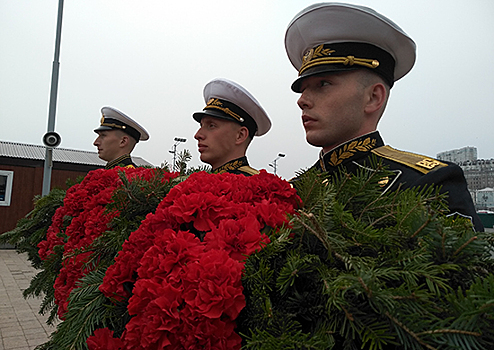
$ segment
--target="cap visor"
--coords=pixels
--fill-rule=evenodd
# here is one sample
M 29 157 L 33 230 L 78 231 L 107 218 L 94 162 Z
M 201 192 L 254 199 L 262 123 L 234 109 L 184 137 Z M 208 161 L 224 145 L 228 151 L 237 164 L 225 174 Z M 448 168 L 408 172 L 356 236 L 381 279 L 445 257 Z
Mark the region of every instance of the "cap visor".
M 94 128 L 94 132 L 96 132 L 96 133 L 100 131 L 114 130 L 110 127 L 106 126 L 101 126 L 99 127 L 95 129 Z
M 365 68 L 353 67 L 340 67 L 333 65 L 334 66 L 328 65 L 322 65 L 311 68 L 304 72 L 292 83 L 291 88 L 293 92 L 301 93 L 300 87 L 301 83 L 305 78 L 318 75 L 322 75 L 328 73 L 335 73 L 349 71 L 353 71 L 359 69 L 363 69 Z
M 206 116 L 210 116 L 216 118 L 227 120 L 239 123 L 237 120 L 231 117 L 225 115 L 223 112 L 214 110 L 207 110 L 203 112 L 197 112 L 193 114 L 193 118 L 198 122 L 200 122 L 203 117 Z

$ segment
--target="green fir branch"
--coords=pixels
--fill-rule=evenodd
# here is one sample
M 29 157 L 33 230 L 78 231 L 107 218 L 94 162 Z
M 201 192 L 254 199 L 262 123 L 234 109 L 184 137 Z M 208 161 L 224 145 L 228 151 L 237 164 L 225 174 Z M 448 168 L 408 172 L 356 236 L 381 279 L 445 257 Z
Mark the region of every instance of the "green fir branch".
M 34 196 L 34 209 L 23 218 L 19 220 L 16 226 L 13 230 L 0 234 L 0 244 L 9 244 L 13 245 L 18 253 L 22 253 L 26 252 L 29 260 L 34 268 L 39 269 L 43 265 L 38 253 L 38 245 L 42 240 L 46 239 L 46 233 L 51 224 L 53 216 L 57 208 L 61 206 L 66 192 L 65 190 L 55 188 L 49 192 L 49 194 L 43 197 L 39 196 Z
M 111 302 L 98 290 L 103 280 L 105 270 L 97 270 L 91 272 L 81 279 L 79 286 L 71 292 L 69 299 L 69 306 L 64 321 L 59 324 L 56 330 L 51 336 L 50 342 L 52 347 L 56 349 L 72 350 L 87 349 L 86 341 L 88 337 L 92 335 L 95 329 L 107 327 L 115 328 L 115 320 L 118 320 L 113 313 L 114 308 L 108 306 Z
M 467 293 L 472 285 L 489 295 L 489 285 L 476 285 L 475 279 L 491 275 L 493 270 L 492 245 L 487 235 L 473 231 L 470 221 L 460 218 L 446 217 L 445 195 L 439 194 L 438 188 L 426 187 L 382 194 L 378 181 L 389 174 L 375 163 L 375 171 L 363 170 L 354 175 L 343 173 L 328 179 L 312 170 L 300 176 L 294 183 L 305 204 L 292 220 L 291 244 L 287 243 L 275 249 L 268 244 L 263 250 L 252 255 L 246 260 L 243 281 L 247 305 L 239 319 L 238 326 L 242 334 L 251 334 L 246 340 L 246 349 L 278 349 L 277 344 L 299 331 L 309 339 L 319 340 L 317 334 L 329 334 L 334 342 L 328 340 L 324 348 L 353 349 L 386 349 L 400 345 L 405 349 L 490 349 L 492 337 L 494 322 L 492 315 L 492 299 L 482 299 L 483 303 L 468 305 L 468 312 L 460 312 L 466 298 L 475 299 L 472 294 L 465 296 L 451 292 L 459 288 L 457 293 Z M 278 334 L 273 327 L 283 322 L 293 324 L 296 330 Z

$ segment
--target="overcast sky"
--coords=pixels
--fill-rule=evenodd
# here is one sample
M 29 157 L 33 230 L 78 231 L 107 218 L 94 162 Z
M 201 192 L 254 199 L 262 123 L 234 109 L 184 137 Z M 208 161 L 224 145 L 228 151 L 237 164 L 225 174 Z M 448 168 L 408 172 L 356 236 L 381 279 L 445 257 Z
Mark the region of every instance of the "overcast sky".
M 165 161 L 172 163 L 173 137 L 186 137 L 187 142 L 180 144 L 178 150 L 189 149 L 193 157 L 191 165 L 201 165 L 194 136 L 199 125 L 190 116 L 204 107 L 202 91 L 205 84 L 216 77 L 231 79 L 241 84 L 257 98 L 271 117 L 273 127 L 269 133 L 254 140 L 247 153 L 252 167 L 273 171 L 268 165 L 280 152 L 287 155 L 278 161 L 278 174 L 285 178 L 291 178 L 297 170 L 309 167 L 316 161 L 319 150 L 307 144 L 296 101 L 298 96 L 289 89 L 297 74 L 286 56 L 284 45 L 285 29 L 294 15 L 315 1 L 298 0 L 188 1 L 153 0 L 66 0 L 64 4 L 57 109 L 55 130 L 63 137 L 60 147 L 94 151 L 95 128 L 99 125 L 101 106 L 112 106 L 131 116 L 149 131 L 151 140 L 137 144 L 134 154 L 156 165 Z M 493 138 L 494 124 L 494 0 L 488 0 L 362 0 L 351 2 L 374 8 L 401 26 L 417 43 L 417 61 L 412 71 L 393 86 L 390 101 L 379 128 L 386 143 L 398 149 L 434 156 L 439 152 L 469 146 L 477 146 L 479 158 L 494 158 Z M 55 41 L 58 0 L 0 0 L 0 140 L 42 145 L 42 135 L 47 131 L 50 88 Z

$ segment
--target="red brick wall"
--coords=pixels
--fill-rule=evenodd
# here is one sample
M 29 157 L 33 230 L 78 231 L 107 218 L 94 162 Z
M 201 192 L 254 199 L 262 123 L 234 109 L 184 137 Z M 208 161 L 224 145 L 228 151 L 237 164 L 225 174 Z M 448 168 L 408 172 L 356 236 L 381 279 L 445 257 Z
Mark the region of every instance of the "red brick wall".
M 0 234 L 12 230 L 16 225 L 18 220 L 23 217 L 34 208 L 33 199 L 35 195 L 41 195 L 42 191 L 43 177 L 43 167 L 32 167 L 9 165 L 0 165 L 0 170 L 14 171 L 10 206 L 0 206 Z M 85 176 L 88 171 L 74 171 L 68 170 L 52 169 L 51 188 L 56 187 L 66 189 L 67 187 L 65 184 L 68 178 L 75 181 L 78 176 Z

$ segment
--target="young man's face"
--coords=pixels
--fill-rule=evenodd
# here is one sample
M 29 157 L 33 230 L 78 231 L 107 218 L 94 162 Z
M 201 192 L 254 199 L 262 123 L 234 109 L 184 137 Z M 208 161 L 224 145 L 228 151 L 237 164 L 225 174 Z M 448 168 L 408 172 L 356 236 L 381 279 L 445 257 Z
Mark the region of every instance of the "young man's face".
M 103 131 L 98 131 L 98 136 L 92 144 L 97 147 L 98 151 L 98 156 L 103 160 L 109 162 L 121 156 L 122 148 L 121 150 L 122 139 L 124 136 L 123 132 L 116 130 L 107 130 Z
M 235 149 L 238 132 L 241 126 L 235 122 L 209 116 L 203 116 L 200 122 L 200 128 L 193 137 L 198 141 L 198 149 L 200 153 L 200 157 L 201 161 L 210 164 L 214 170 L 215 169 L 236 158 Z
M 302 120 L 306 133 L 307 143 L 321 148 L 326 152 L 347 141 L 364 134 L 364 112 L 365 100 L 364 87 L 359 81 L 358 71 L 348 71 L 307 77 L 301 83 L 301 95 L 297 102 L 302 111 Z

